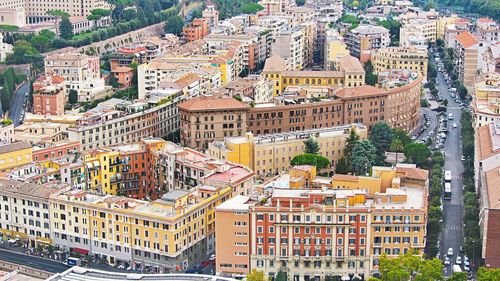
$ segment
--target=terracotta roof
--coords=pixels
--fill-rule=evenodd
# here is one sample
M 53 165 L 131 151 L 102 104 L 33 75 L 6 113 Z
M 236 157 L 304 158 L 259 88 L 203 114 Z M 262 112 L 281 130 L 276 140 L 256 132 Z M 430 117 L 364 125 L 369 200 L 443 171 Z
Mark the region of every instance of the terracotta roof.
M 198 98 L 191 99 L 178 105 L 179 109 L 187 111 L 211 111 L 226 110 L 235 109 L 246 110 L 250 108 L 248 105 L 233 98 L 229 97 L 200 97 Z
M 489 209 L 500 209 L 500 184 L 498 184 L 500 181 L 500 166 L 497 166 L 497 167 L 493 169 L 488 171 L 485 173 L 486 185 L 487 198 L 489 203 Z
M 426 170 L 417 168 L 401 167 L 396 167 L 397 172 L 401 172 L 404 173 L 404 178 L 414 179 L 421 180 L 427 180 L 429 172 Z
M 133 70 L 131 67 L 125 66 L 117 66 L 113 68 L 111 72 L 120 73 L 129 72 Z
M 18 197 L 16 198 L 27 196 L 47 199 L 48 204 L 48 199 L 51 194 L 58 191 L 55 185 L 49 184 L 40 184 L 28 183 L 17 181 L 4 179 L 0 179 L 0 193 L 8 195 Z
M 481 160 L 500 153 L 500 150 L 494 150 L 493 147 L 492 137 L 491 133 L 490 128 L 491 125 L 487 126 L 482 126 L 476 129 L 476 139 L 478 155 L 478 159 Z
M 481 22 L 496 22 L 494 20 L 487 18 L 480 18 L 476 21 Z
M 344 98 L 352 98 L 369 96 L 388 93 L 385 90 L 368 85 L 363 85 L 365 86 L 361 86 L 352 88 L 344 88 L 335 94 L 339 97 Z
M 293 169 L 298 170 L 307 171 L 311 171 L 313 168 L 313 166 L 309 165 L 300 165 L 298 166 L 294 166 Z
M 29 148 L 31 148 L 31 146 L 28 142 L 24 141 L 19 141 L 21 142 L 15 142 L 13 143 L 0 145 L 0 154 L 7 153 L 24 149 Z
M 191 73 L 190 73 L 174 82 L 176 83 L 175 84 L 180 87 L 183 88 L 191 84 L 196 81 L 201 80 L 201 79 L 198 75 Z
M 456 36 L 456 39 L 463 48 L 468 48 L 478 43 L 476 39 L 470 32 L 466 31 L 462 32 Z
M 346 55 L 339 58 L 339 62 L 341 69 L 347 72 L 363 72 L 364 74 L 364 69 L 362 65 L 358 59 L 350 55 Z
M 358 176 L 350 175 L 338 174 L 334 174 L 332 178 L 333 181 L 337 180 L 344 181 L 358 181 L 359 177 Z

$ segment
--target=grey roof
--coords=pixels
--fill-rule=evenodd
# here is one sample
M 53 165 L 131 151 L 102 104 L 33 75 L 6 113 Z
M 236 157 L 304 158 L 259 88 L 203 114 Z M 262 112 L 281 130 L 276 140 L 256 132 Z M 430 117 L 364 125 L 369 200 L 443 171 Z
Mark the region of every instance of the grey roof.
M 3 153 L 7 153 L 24 149 L 29 148 L 32 146 L 26 141 L 18 141 L 20 142 L 15 142 L 13 143 L 0 145 L 0 154 Z
M 161 197 L 161 200 L 168 201 L 174 201 L 188 194 L 189 192 L 181 190 L 174 190 L 165 194 Z

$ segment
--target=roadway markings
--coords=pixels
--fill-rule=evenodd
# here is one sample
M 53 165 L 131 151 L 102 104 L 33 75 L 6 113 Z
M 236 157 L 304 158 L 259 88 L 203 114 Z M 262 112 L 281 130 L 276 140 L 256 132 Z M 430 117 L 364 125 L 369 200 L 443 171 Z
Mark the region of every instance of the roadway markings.
M 461 226 L 453 225 L 455 226 L 444 227 L 443 230 L 456 231 L 462 231 L 463 227 Z

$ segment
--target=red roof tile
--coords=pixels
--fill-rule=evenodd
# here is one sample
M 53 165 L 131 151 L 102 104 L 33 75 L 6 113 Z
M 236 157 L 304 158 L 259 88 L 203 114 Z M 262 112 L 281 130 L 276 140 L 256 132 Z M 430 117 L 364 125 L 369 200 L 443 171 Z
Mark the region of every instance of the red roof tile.
M 178 105 L 179 109 L 187 111 L 210 111 L 223 110 L 236 109 L 245 110 L 250 108 L 248 105 L 230 97 L 201 97 L 197 98 L 191 99 Z
M 478 43 L 476 39 L 470 32 L 466 31 L 462 32 L 456 36 L 456 39 L 463 48 L 468 48 Z
M 376 94 L 383 94 L 387 92 L 385 90 L 368 85 L 363 85 L 365 86 L 361 86 L 353 88 L 344 88 L 337 93 L 335 94 L 339 97 L 344 98 L 353 98 L 366 96 L 370 96 Z

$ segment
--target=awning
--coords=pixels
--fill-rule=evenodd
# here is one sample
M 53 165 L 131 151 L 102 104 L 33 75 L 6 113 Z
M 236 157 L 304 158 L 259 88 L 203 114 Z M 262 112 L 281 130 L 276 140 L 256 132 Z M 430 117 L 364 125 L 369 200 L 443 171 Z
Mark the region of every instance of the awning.
M 75 247 L 75 248 L 72 249 L 72 252 L 78 253 L 82 255 L 87 255 L 89 251 L 85 249 Z
M 100 165 L 98 161 L 93 161 L 94 168 L 95 167 L 99 167 Z
M 349 281 L 350 279 L 350 277 L 346 275 L 345 275 L 341 277 L 341 280 L 344 281 Z
M 10 243 L 14 243 L 18 240 L 13 239 L 9 239 L 8 242 Z
M 93 166 L 91 162 L 87 162 L 89 163 L 86 163 L 86 167 L 89 169 L 93 168 Z

